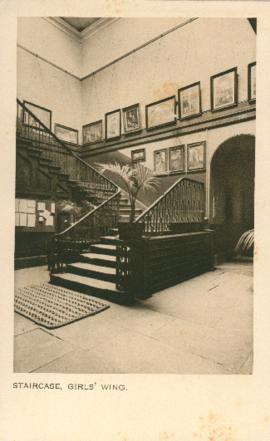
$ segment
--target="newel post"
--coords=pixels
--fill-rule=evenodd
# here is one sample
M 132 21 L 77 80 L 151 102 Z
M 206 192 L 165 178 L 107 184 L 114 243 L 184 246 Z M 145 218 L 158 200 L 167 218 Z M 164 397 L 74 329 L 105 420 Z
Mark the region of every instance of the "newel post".
M 145 299 L 151 296 L 147 291 L 147 267 L 148 241 L 144 238 L 126 241 L 122 241 L 122 244 L 117 244 L 117 288 L 126 291 L 129 297 L 133 299 Z

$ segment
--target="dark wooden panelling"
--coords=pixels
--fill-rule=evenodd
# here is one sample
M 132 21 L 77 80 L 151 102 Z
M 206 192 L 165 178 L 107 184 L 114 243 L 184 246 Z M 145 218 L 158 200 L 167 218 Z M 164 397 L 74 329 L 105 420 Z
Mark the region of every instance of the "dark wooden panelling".
M 209 270 L 213 269 L 213 232 L 209 230 L 193 233 L 159 237 L 144 238 L 136 243 L 131 244 L 131 255 L 130 262 L 132 274 L 130 284 L 134 296 L 138 298 L 146 298 L 156 292 L 176 284 L 184 280 Z

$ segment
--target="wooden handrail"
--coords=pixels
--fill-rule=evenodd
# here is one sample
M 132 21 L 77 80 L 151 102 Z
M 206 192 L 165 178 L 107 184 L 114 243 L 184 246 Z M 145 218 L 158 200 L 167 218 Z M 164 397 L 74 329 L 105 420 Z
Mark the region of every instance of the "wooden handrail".
M 165 198 L 167 194 L 171 192 L 181 181 L 186 180 L 192 182 L 200 182 L 189 179 L 191 178 L 181 177 L 174 183 L 157 199 L 139 216 L 136 218 L 135 222 L 139 222 L 144 216 L 145 215 L 155 207 L 161 200 Z
M 195 222 L 200 223 L 202 220 L 204 209 L 204 198 L 202 192 L 203 192 L 204 184 L 186 177 L 182 177 L 173 184 L 155 201 L 136 219 L 136 223 L 142 222 L 146 223 L 144 229 L 145 233 L 165 233 L 170 231 L 170 224 L 177 223 L 191 223 Z
M 56 237 L 61 237 L 66 234 L 71 230 L 73 229 L 82 222 L 89 217 L 92 216 L 101 209 L 114 198 L 118 196 L 121 192 L 120 188 L 118 191 L 109 198 L 102 203 L 98 206 L 91 210 L 74 223 L 61 232 L 53 236 Z
M 112 185 L 115 188 L 116 192 L 119 188 L 115 183 L 106 177 L 101 173 L 84 160 L 74 153 L 74 151 L 55 135 L 45 124 L 40 121 L 38 117 L 26 107 L 24 103 L 22 103 L 17 97 L 17 102 L 23 109 L 25 111 L 30 114 L 31 117 L 38 122 L 43 129 L 58 143 L 67 151 L 74 157 L 83 164 L 106 181 Z

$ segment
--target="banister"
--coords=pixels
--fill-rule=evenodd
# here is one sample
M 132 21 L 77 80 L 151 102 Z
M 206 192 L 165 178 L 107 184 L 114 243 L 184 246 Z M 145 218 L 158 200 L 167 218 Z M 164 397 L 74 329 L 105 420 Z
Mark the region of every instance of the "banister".
M 137 218 L 135 221 L 135 222 L 139 222 L 141 218 L 142 218 L 158 204 L 161 200 L 165 198 L 167 194 L 171 192 L 180 182 L 184 180 L 192 182 L 192 183 L 195 182 L 202 185 L 203 187 L 203 183 L 199 182 L 200 181 L 195 181 L 189 178 L 183 177 L 181 177 L 166 190 L 160 197 L 156 200 L 139 216 Z
M 204 197 L 204 184 L 186 177 L 182 177 L 173 184 L 137 218 L 135 222 L 140 223 L 138 222 L 144 223 L 144 233 L 155 234 L 159 233 L 163 234 L 171 231 L 175 224 L 197 224 L 197 228 L 202 223 L 205 206 Z
M 97 211 L 101 209 L 114 198 L 120 194 L 121 192 L 120 188 L 119 190 L 106 200 L 103 202 L 98 206 L 91 210 L 74 223 L 61 232 L 56 234 L 54 237 L 61 237 L 73 229 L 82 222 L 89 217 L 94 215 Z
M 67 151 L 74 157 L 83 164 L 105 180 L 113 186 L 115 190 L 118 190 L 119 188 L 116 184 L 93 167 L 88 163 L 81 158 L 68 146 L 55 135 L 45 124 L 41 122 L 37 116 L 26 107 L 24 103 L 22 103 L 17 97 L 17 102 L 23 109 L 25 111 L 30 114 L 31 117 L 36 120 L 47 133 L 55 140 Z

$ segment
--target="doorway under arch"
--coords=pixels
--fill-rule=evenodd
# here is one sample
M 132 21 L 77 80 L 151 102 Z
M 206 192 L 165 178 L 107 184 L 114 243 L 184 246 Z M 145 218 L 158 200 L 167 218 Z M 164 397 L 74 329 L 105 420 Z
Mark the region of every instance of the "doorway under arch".
M 251 135 L 238 135 L 227 140 L 220 145 L 213 156 L 211 163 L 210 176 L 210 225 L 215 231 L 215 253 L 223 255 L 228 258 L 231 257 L 234 248 L 239 238 L 243 232 L 254 227 L 254 189 L 255 167 L 255 136 Z

